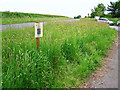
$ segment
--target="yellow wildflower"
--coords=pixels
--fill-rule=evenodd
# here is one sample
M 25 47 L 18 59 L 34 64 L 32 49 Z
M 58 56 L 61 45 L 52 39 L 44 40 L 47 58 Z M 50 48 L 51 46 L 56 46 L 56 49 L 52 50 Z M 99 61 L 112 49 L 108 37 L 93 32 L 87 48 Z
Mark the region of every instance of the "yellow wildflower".
M 7 48 L 10 49 L 10 47 Z

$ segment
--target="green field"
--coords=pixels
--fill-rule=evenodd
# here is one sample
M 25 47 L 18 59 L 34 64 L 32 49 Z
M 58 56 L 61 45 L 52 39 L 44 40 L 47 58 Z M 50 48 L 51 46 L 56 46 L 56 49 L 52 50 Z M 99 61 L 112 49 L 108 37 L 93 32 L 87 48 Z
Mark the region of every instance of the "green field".
M 52 15 L 38 14 L 28 13 L 14 12 L 2 12 L 2 24 L 12 24 L 21 23 L 34 22 L 49 21 L 58 20 L 62 20 L 71 19 L 69 17 L 56 15 Z
M 99 23 L 96 21 L 89 19 L 82 19 L 79 21 L 67 22 L 47 23 L 44 27 L 44 35 L 40 40 L 40 47 L 38 51 L 37 52 L 36 45 L 34 31 L 34 27 L 31 27 L 18 30 L 12 30 L 8 29 L 8 31 L 3 31 L 2 34 L 2 82 L 3 88 L 47 88 L 66 88 L 70 87 L 79 88 L 96 69 L 96 67 L 100 67 L 101 65 L 102 60 L 106 55 L 106 53 L 111 46 L 117 36 L 117 34 L 116 30 L 110 28 L 107 24 Z M 58 56 L 58 60 L 54 60 L 56 56 Z

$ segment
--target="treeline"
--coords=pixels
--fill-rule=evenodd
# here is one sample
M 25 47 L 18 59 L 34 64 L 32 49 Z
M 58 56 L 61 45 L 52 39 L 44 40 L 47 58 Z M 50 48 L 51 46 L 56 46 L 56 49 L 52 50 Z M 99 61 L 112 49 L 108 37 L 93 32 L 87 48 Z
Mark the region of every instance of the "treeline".
M 115 2 L 109 2 L 111 3 L 107 6 L 109 7 L 104 7 L 106 6 L 102 3 L 98 4 L 96 8 L 95 6 L 94 9 L 91 9 L 92 12 L 89 17 L 89 13 L 88 16 L 84 16 L 86 17 L 93 18 L 96 16 L 105 17 L 115 18 L 119 18 L 120 16 L 120 0 L 119 0 Z M 105 11 L 108 11 L 108 14 L 105 14 Z
M 74 19 L 78 19 L 81 18 L 81 15 L 77 15 L 79 16 L 75 16 Z
M 41 14 L 27 13 L 16 12 L 12 12 L 6 11 L 7 12 L 2 12 L 2 18 L 17 18 L 28 17 L 32 18 L 30 17 L 35 18 L 41 18 L 52 17 L 50 18 L 62 17 L 69 18 L 65 16 L 53 15 L 49 15 Z

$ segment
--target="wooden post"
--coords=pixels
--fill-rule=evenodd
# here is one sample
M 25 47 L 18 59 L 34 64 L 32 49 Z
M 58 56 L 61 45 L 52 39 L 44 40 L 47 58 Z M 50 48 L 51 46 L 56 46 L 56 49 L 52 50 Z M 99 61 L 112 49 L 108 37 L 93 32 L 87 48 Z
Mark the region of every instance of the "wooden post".
M 38 51 L 39 49 L 39 38 L 36 38 L 36 47 Z

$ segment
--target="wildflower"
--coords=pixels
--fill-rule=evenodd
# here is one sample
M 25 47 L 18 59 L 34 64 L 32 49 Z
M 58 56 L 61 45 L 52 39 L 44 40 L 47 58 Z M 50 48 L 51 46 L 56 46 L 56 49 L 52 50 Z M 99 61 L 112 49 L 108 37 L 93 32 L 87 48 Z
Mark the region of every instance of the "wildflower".
M 7 48 L 10 49 L 10 47 Z
M 58 40 L 56 37 L 56 42 Z
M 40 54 L 42 52 L 40 49 Z

